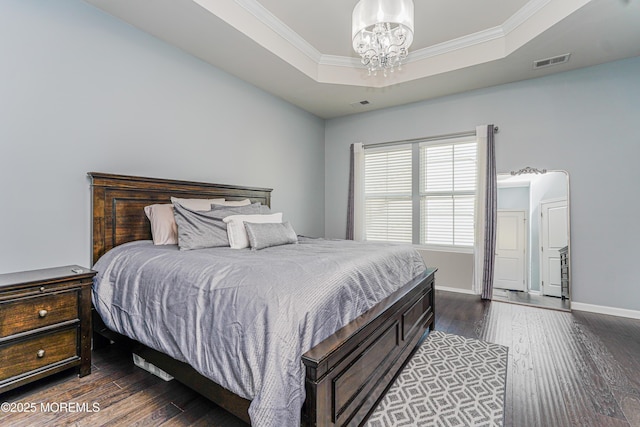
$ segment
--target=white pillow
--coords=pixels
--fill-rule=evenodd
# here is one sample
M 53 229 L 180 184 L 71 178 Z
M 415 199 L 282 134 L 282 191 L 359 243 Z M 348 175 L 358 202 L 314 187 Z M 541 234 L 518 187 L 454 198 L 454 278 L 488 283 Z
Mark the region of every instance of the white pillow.
M 215 205 L 228 206 L 246 206 L 251 204 L 251 200 L 250 199 L 246 199 L 235 201 L 227 201 L 223 198 L 222 201 L 217 202 L 213 202 L 211 203 Z
M 177 203 L 186 208 L 191 210 L 198 211 L 207 211 L 211 210 L 211 205 L 214 204 L 225 203 L 225 198 L 207 199 L 186 199 L 174 197 L 171 197 L 171 203 Z
M 227 225 L 227 233 L 230 245 L 232 249 L 241 249 L 249 247 L 249 239 L 243 222 L 258 223 L 282 223 L 282 213 L 273 213 L 275 214 L 259 215 L 232 215 L 224 218 L 223 220 Z

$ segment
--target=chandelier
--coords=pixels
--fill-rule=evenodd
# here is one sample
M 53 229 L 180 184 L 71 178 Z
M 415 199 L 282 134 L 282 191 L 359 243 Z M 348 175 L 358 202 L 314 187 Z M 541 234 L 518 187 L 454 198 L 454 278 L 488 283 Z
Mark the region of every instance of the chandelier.
M 381 69 L 386 77 L 388 71 L 393 72 L 395 68 L 401 69 L 402 60 L 407 57 L 409 48 L 413 40 L 414 26 L 414 6 L 412 0 L 360 0 L 354 8 L 352 18 L 352 28 L 353 48 L 361 57 L 362 64 L 367 67 L 369 75 L 376 74 Z

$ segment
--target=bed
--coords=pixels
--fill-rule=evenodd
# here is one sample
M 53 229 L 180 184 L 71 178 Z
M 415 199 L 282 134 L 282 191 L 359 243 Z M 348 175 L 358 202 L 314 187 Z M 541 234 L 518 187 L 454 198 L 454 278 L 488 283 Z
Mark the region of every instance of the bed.
M 302 406 L 301 420 L 304 425 L 332 426 L 337 425 L 359 425 L 366 419 L 395 377 L 425 337 L 428 329 L 434 328 L 434 269 L 427 270 L 402 284 L 390 295 L 303 354 L 305 402 Z M 129 242 L 151 240 L 150 227 L 143 210 L 144 206 L 156 203 L 168 203 L 171 196 L 198 198 L 224 197 L 228 200 L 247 198 L 270 206 L 271 189 L 245 187 L 96 173 L 88 173 L 92 181 L 92 259 L 93 263 L 111 249 Z M 202 375 L 192 366 L 110 330 L 100 316 L 94 310 L 94 348 L 107 344 L 110 340 L 128 342 L 135 353 L 245 421 L 249 422 L 249 400 L 233 393 Z

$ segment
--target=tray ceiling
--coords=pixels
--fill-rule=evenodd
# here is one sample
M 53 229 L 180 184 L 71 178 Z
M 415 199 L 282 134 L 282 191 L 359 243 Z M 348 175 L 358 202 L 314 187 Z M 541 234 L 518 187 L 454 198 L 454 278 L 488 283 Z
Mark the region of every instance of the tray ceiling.
M 258 87 L 323 118 L 329 118 L 398 105 L 495 85 L 543 76 L 549 74 L 640 55 L 640 0 L 415 0 L 415 39 L 403 69 L 388 76 L 368 76 L 351 49 L 351 13 L 358 0 L 85 0 L 110 14 Z M 569 62 L 534 70 L 533 61 L 571 53 Z

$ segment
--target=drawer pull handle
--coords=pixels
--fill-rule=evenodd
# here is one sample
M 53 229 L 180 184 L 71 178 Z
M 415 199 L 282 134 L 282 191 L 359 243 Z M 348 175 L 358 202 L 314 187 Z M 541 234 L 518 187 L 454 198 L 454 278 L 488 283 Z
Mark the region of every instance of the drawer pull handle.
M 39 351 L 38 349 L 37 356 L 39 358 L 43 358 L 45 354 L 45 350 L 44 349 L 40 349 Z
M 40 309 L 42 310 L 39 310 L 38 314 L 40 318 L 44 318 L 48 313 L 49 312 L 45 309 Z

